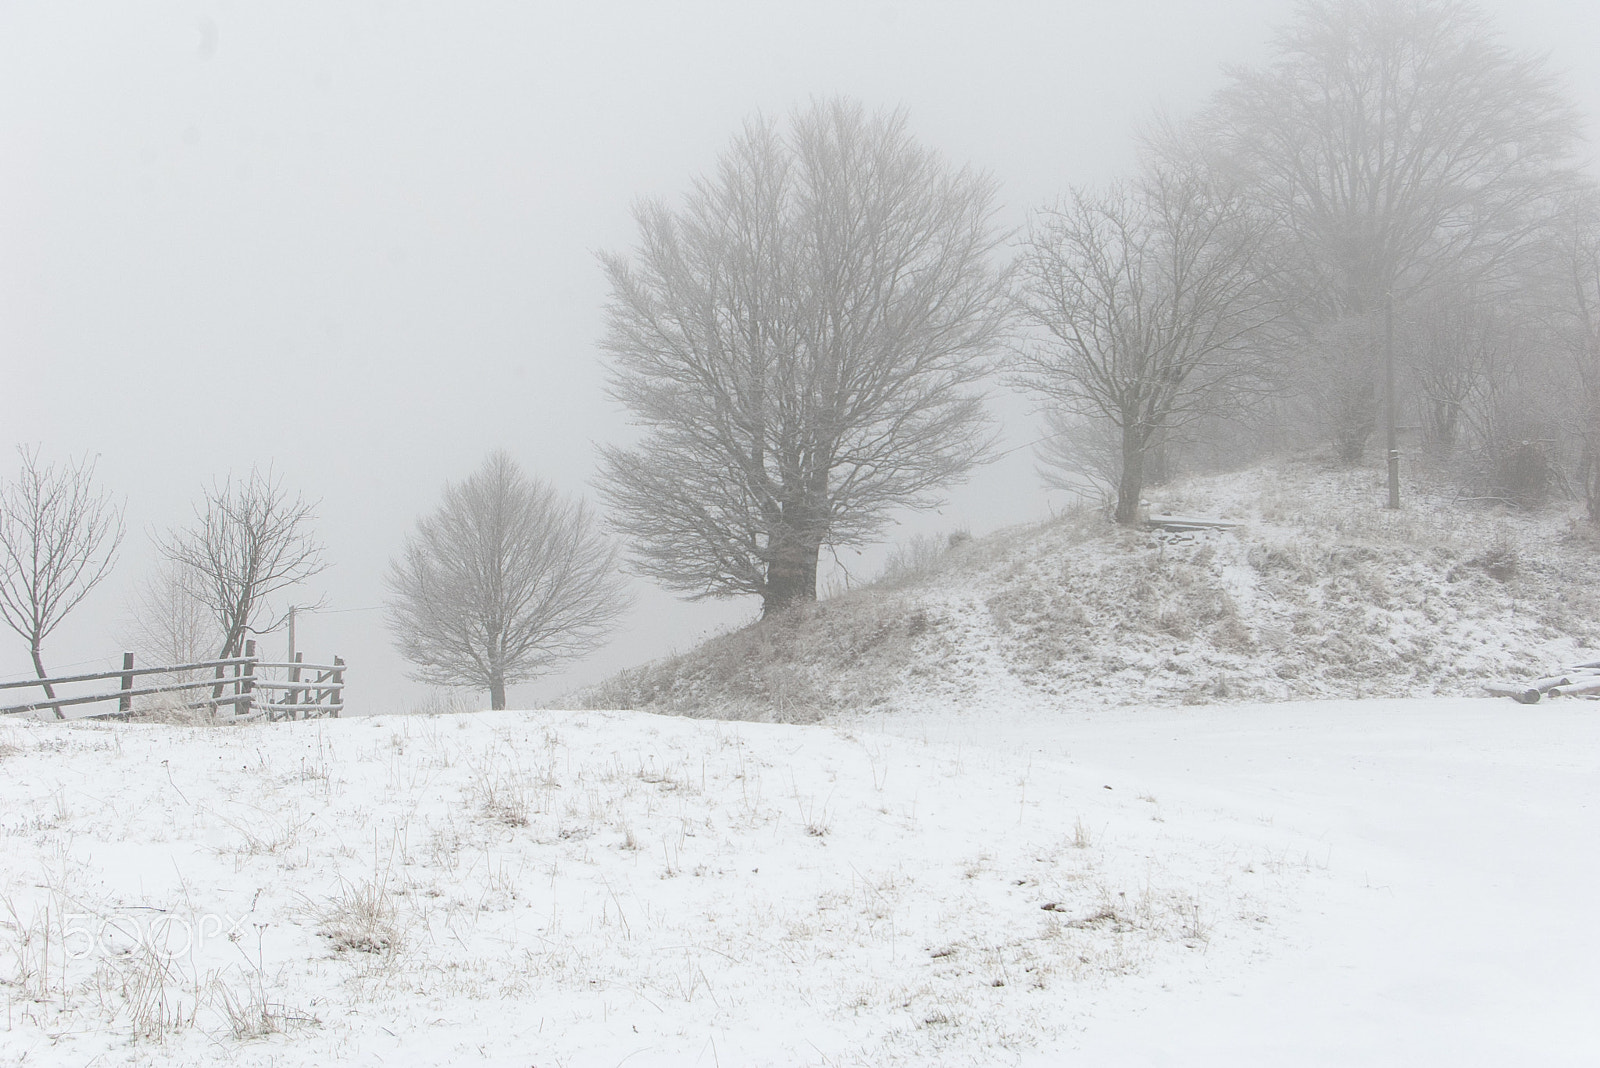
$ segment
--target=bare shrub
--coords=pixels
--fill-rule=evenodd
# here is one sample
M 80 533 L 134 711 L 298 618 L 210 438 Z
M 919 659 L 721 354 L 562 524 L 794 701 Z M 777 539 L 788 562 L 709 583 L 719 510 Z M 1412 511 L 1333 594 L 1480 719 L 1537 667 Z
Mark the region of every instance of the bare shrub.
M 930 536 L 917 535 L 893 547 L 887 556 L 879 580 L 890 585 L 908 583 L 923 578 L 935 571 L 940 561 L 953 545 L 960 543 L 950 541 L 957 536 L 953 533 L 948 540 Z
M 1478 553 L 1466 561 L 1469 566 L 1478 568 L 1501 583 L 1509 581 L 1518 573 L 1521 558 L 1520 549 L 1507 530 L 1501 529 L 1496 534 L 1495 538 Z
M 1537 442 L 1524 441 L 1499 449 L 1494 458 L 1493 481 L 1493 494 L 1525 510 L 1537 509 L 1547 503 L 1558 475 L 1544 448 Z

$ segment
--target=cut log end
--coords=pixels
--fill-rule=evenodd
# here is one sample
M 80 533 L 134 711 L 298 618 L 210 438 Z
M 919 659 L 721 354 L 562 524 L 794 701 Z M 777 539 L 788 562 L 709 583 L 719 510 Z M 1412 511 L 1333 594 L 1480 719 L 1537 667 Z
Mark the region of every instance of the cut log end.
M 1498 683 L 1486 683 L 1483 688 L 1493 695 L 1509 697 L 1521 704 L 1533 704 L 1538 703 L 1542 696 L 1541 691 L 1536 688 Z

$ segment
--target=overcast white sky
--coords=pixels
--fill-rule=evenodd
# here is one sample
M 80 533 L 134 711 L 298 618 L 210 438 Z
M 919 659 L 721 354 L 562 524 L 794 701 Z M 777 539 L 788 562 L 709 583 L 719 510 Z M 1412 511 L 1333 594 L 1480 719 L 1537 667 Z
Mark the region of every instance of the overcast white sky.
M 1283 0 L 852 3 L 14 3 L 0 3 L 0 470 L 14 469 L 14 443 L 39 444 L 48 458 L 95 454 L 103 484 L 126 496 L 129 533 L 116 573 L 45 647 L 52 670 L 114 661 L 128 596 L 153 563 L 150 534 L 187 521 L 196 491 L 211 478 L 268 464 L 320 504 L 317 528 L 333 565 L 303 593 L 337 611 L 304 619 L 299 643 L 310 659 L 340 653 L 352 664 L 350 699 L 372 711 L 400 711 L 422 700 L 382 627 L 382 571 L 417 517 L 497 446 L 568 491 L 592 495 L 593 443 L 626 436 L 626 419 L 604 398 L 596 345 L 605 290 L 593 252 L 632 246 L 631 203 L 640 196 L 676 197 L 715 157 L 749 112 L 781 113 L 812 95 L 849 94 L 873 106 L 907 106 L 915 133 L 957 163 L 974 163 L 999 179 L 1008 226 L 1070 185 L 1101 182 L 1130 168 L 1134 126 L 1158 108 L 1182 114 L 1219 85 L 1223 63 L 1255 63 L 1294 5 Z M 687 604 L 641 586 L 636 611 L 608 648 L 562 676 L 513 690 L 512 703 L 532 703 L 753 616 L 755 602 Z M 1589 116 L 1600 112 L 1600 5 L 1590 0 L 1497 0 L 1486 5 L 1513 44 L 1547 54 Z M 911 517 L 888 538 L 965 528 L 977 533 L 1047 514 L 1026 448 L 985 470 L 938 515 Z M 1002 397 L 995 407 L 1012 445 L 1036 436 L 1025 403 Z M 0 632 L 0 676 L 28 674 L 24 644 Z M 870 574 L 882 552 L 845 560 Z

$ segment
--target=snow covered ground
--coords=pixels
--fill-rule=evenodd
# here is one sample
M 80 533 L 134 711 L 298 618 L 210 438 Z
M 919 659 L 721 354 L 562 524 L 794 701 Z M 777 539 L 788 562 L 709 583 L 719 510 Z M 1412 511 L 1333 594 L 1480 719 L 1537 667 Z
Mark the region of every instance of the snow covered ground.
M 0 723 L 0 989 L 7 1002 L 0 1061 L 33 1065 L 228 1063 L 294 1065 L 1209 1064 L 1591 1064 L 1600 1059 L 1600 930 L 1594 921 L 1600 852 L 1600 705 L 1452 698 L 1062 711 L 1000 698 L 792 727 L 601 712 L 522 712 L 208 727 Z
M 1580 700 L 1526 707 L 1501 700 L 1427 699 L 1286 703 L 1177 710 L 1119 710 L 1094 719 L 1046 727 L 1025 716 L 994 715 L 948 722 L 941 730 L 905 720 L 884 724 L 889 730 L 947 743 L 973 738 L 994 749 L 1065 751 L 1073 766 L 1159 797 L 1168 811 L 1263 829 L 1289 853 L 1305 850 L 1315 870 L 1301 885 L 1292 915 L 1279 915 L 1271 951 L 1249 962 L 1219 959 L 1206 971 L 1171 981 L 1153 972 L 1139 990 L 1100 1003 L 1073 1043 L 1073 1063 L 1135 1065 L 1579 1065 L 1600 1063 L 1600 924 L 1595 923 L 1600 867 L 1600 706 Z M 1024 1063 L 1061 1063 L 1049 1052 Z

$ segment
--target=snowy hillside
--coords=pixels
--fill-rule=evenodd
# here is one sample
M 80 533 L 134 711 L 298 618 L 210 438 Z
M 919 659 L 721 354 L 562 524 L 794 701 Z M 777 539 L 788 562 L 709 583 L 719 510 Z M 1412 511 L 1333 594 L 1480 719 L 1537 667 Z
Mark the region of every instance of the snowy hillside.
M 1276 468 L 1194 481 L 1150 494 L 1156 510 L 1237 520 L 1238 529 L 1181 534 L 1112 528 L 1097 515 L 1080 514 L 923 554 L 900 574 L 779 619 L 725 635 L 692 652 L 621 675 L 574 697 L 589 705 L 801 722 L 846 709 L 911 709 L 928 700 L 1033 701 L 1053 705 L 1214 702 L 1220 700 L 1475 694 L 1488 678 L 1534 676 L 1600 652 L 1600 541 L 1570 506 L 1530 514 L 1429 495 L 1422 486 L 1409 486 L 1404 510 L 1386 511 L 1379 472 L 1287 464 Z

